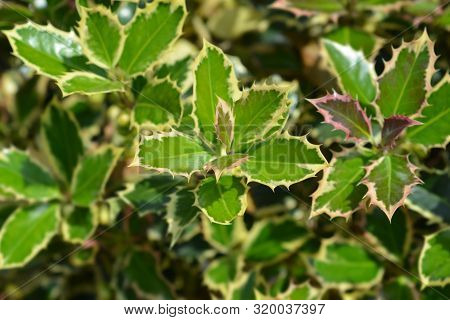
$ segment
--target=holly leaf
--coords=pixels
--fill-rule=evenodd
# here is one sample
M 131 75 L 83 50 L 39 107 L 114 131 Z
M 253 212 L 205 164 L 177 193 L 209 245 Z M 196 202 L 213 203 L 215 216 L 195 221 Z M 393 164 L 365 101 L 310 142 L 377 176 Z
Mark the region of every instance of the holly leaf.
M 450 107 L 448 98 L 450 95 L 450 75 L 447 74 L 441 82 L 435 87 L 431 91 L 427 100 L 428 106 L 424 108 L 419 119 L 422 123 L 422 125 L 408 129 L 407 132 L 406 137 L 409 141 L 423 145 L 429 148 L 434 147 L 444 147 L 449 142 L 450 130 Z
M 318 276 L 321 283 L 327 287 L 333 287 L 341 289 L 358 288 L 370 288 L 381 280 L 383 275 L 383 269 L 378 261 L 373 258 L 365 249 L 358 245 L 349 243 L 338 242 L 334 239 L 333 241 L 325 240 L 322 245 L 321 249 L 317 258 L 315 258 L 313 263 L 315 271 Z
M 125 27 L 125 36 L 126 38 L 123 51 L 118 64 L 121 69 L 130 77 L 145 73 L 157 60 L 163 52 L 169 48 L 181 35 L 183 23 L 186 16 L 186 10 L 184 0 L 176 0 L 172 1 L 166 0 L 157 0 L 148 5 L 143 9 L 138 9 L 133 18 Z
M 171 194 L 176 191 L 176 187 L 184 183 L 186 179 L 179 177 L 174 177 L 169 174 L 155 174 L 135 183 L 128 184 L 126 189 L 118 193 L 121 199 L 122 199 L 133 208 L 138 211 L 139 215 L 141 216 L 149 212 L 160 212 L 164 210 Z
M 198 215 L 199 211 L 195 204 L 195 196 L 193 192 L 187 189 L 180 189 L 176 192 L 171 194 L 170 200 L 167 204 L 166 211 L 166 220 L 168 224 L 168 233 L 171 234 L 171 247 L 173 247 L 182 234 L 185 228 L 189 225 L 195 220 Z
M 393 216 L 392 220 L 389 222 L 379 209 L 375 209 L 372 213 L 366 215 L 367 222 L 365 236 L 378 250 L 380 252 L 385 256 L 396 262 L 401 262 L 406 255 L 410 246 L 412 238 L 412 224 L 409 217 L 401 211 Z
M 351 46 L 338 43 L 328 39 L 324 39 L 323 44 L 325 51 L 327 60 L 331 66 L 331 69 L 333 73 L 337 78 L 341 88 L 355 99 L 359 101 L 364 105 L 368 105 L 375 100 L 377 92 L 375 81 L 376 76 L 375 74 L 373 65 L 365 59 L 363 52 L 354 50 Z
M 68 242 L 77 244 L 81 244 L 93 235 L 98 224 L 98 220 L 92 208 L 86 207 L 85 208 L 79 207 L 75 207 L 64 217 L 62 223 L 61 227 L 62 231 L 63 239 Z
M 411 126 L 420 125 L 421 123 L 405 116 L 400 115 L 396 115 L 385 119 L 384 120 L 381 137 L 381 143 L 384 147 L 390 148 L 394 147 L 396 141 L 406 128 Z
M 450 208 L 449 195 L 448 178 L 446 175 L 441 178 L 445 181 L 443 185 L 437 185 L 432 189 L 419 186 L 415 186 L 405 202 L 407 207 L 415 211 L 426 218 L 431 222 L 450 224 Z M 428 182 L 427 180 L 424 186 L 427 186 Z
M 279 120 L 286 120 L 289 109 L 288 89 L 281 89 L 277 86 L 261 85 L 254 85 L 251 89 L 244 91 L 240 100 L 236 102 L 234 107 L 235 121 L 235 136 L 233 148 L 236 151 L 241 151 L 245 152 L 249 145 L 266 138 L 273 134 L 279 133 L 282 128 L 278 128 L 275 132 L 273 129 L 279 127 Z
M 194 64 L 194 113 L 198 120 L 199 129 L 204 135 L 207 140 L 211 142 L 215 142 L 215 123 L 216 107 L 219 102 L 219 98 L 226 102 L 229 106 L 233 106 L 233 99 L 239 95 L 239 90 L 237 86 L 237 82 L 232 65 L 220 49 L 205 41 L 203 47 Z
M 67 182 L 71 181 L 74 169 L 77 165 L 80 158 L 84 152 L 83 144 L 80 136 L 78 124 L 71 113 L 67 110 L 53 104 L 50 104 L 47 108 L 43 116 L 41 124 L 41 128 L 44 144 L 47 149 L 50 160 L 59 173 Z
M 167 172 L 174 174 L 185 176 L 189 178 L 194 172 L 202 170 L 204 165 L 214 157 L 202 147 L 203 146 L 195 139 L 176 132 L 170 133 L 158 134 L 151 136 L 144 136 L 141 142 L 133 165 L 140 166 L 147 169 L 153 169 L 162 172 Z
M 376 102 L 379 107 L 381 112 L 384 117 L 389 117 L 393 115 L 403 115 L 410 116 L 418 114 L 420 110 L 425 104 L 426 92 L 431 89 L 431 78 L 434 72 L 434 65 L 437 58 L 434 52 L 433 44 L 425 31 L 422 36 L 417 40 L 404 44 L 398 48 L 393 50 L 393 58 L 385 64 L 384 71 L 379 80 L 379 89 L 380 93 Z
M 118 91 L 123 91 L 125 90 L 124 86 L 121 82 L 112 80 L 87 72 L 70 72 L 63 76 L 58 79 L 57 83 L 61 90 L 64 97 L 76 93 L 80 93 L 88 95 L 111 92 Z
M 213 171 L 215 175 L 217 180 L 218 180 L 223 173 L 230 171 L 234 168 L 238 167 L 244 163 L 248 160 L 248 156 L 245 154 L 240 154 L 236 153 L 236 154 L 225 155 L 216 158 L 206 164 L 204 168 L 206 172 Z
M 123 49 L 125 37 L 123 28 L 116 15 L 112 14 L 111 11 L 102 6 L 97 6 L 93 8 L 87 8 L 81 6 L 79 12 L 81 18 L 78 25 L 78 32 L 83 49 L 87 57 L 94 63 L 107 69 L 112 68 L 117 64 Z
M 306 240 L 307 230 L 295 220 L 288 218 L 289 219 L 277 220 L 265 220 L 258 223 L 253 226 L 248 237 L 249 241 L 247 242 L 244 250 L 245 252 L 245 260 L 250 262 L 259 263 L 265 263 L 277 261 L 296 251 Z
M 233 142 L 234 134 L 235 121 L 233 113 L 229 105 L 223 100 L 220 97 L 216 109 L 215 120 L 214 125 L 218 140 L 220 141 L 225 148 L 226 152 L 230 150 L 232 142 Z
M 119 150 L 112 147 L 106 147 L 98 150 L 82 159 L 76 169 L 72 183 L 71 190 L 73 203 L 79 206 L 87 207 L 94 203 L 102 195 L 106 183 L 115 165 L 120 154 Z
M 316 11 L 323 12 L 332 13 L 343 10 L 344 8 L 343 4 L 341 2 L 333 0 L 321 0 L 310 2 L 312 1 L 306 0 L 289 0 L 289 3 L 296 8 L 303 10 L 310 11 Z
M 210 290 L 218 290 L 222 293 L 225 298 L 229 296 L 232 284 L 236 281 L 240 274 L 242 266 L 242 259 L 235 255 L 228 255 L 217 259 L 213 260 L 208 266 L 204 273 L 204 281 L 207 286 Z
M 277 186 L 283 185 L 289 187 L 290 185 L 315 176 L 321 170 L 327 166 L 327 162 L 320 151 L 319 146 L 310 144 L 304 136 L 300 137 L 289 136 L 286 132 L 284 135 L 275 137 L 261 143 L 248 151 L 248 160 L 241 165 L 241 170 L 247 178 L 249 182 L 254 181 L 268 186 L 273 189 Z
M 7 191 L 17 196 L 28 199 L 43 201 L 59 198 L 59 193 L 58 186 L 51 174 L 38 163 L 33 160 L 31 155 L 25 152 L 15 149 L 3 149 L 0 154 L 0 186 L 3 191 Z
M 60 209 L 58 204 L 38 204 L 30 206 L 19 208 L 12 213 L 3 225 L 0 234 L 0 269 L 6 269 L 20 267 L 25 265 L 43 249 L 47 246 L 53 236 L 58 232 L 60 219 Z
M 364 167 L 368 159 L 351 155 L 346 155 L 333 158 L 329 166 L 325 168 L 322 180 L 320 181 L 318 189 L 312 195 L 311 217 L 317 216 L 323 213 L 325 213 L 332 218 L 339 217 L 347 218 L 361 207 L 362 200 L 367 191 L 366 186 L 359 184 L 365 173 Z
M 431 235 L 427 236 L 419 258 L 419 273 L 423 286 L 439 286 L 443 287 L 450 283 L 450 230 L 448 227 L 447 229 L 441 230 Z
M 25 24 L 19 25 L 13 29 L 8 31 L 4 31 L 13 49 L 13 53 L 28 65 L 39 73 L 55 79 L 70 71 L 78 70 L 82 71 L 86 71 L 90 69 L 87 65 L 87 59 L 83 54 L 79 40 L 73 32 L 64 32 L 57 29 L 50 25 L 45 26 L 39 25 L 30 21 Z
M 376 47 L 377 41 L 374 35 L 370 33 L 357 29 L 349 27 L 343 26 L 335 29 L 329 33 L 325 35 L 326 38 L 342 45 L 349 45 L 356 51 L 362 51 L 366 57 L 370 56 Z
M 158 268 L 159 263 L 151 253 L 140 250 L 133 250 L 130 254 L 124 271 L 125 275 L 137 290 L 138 292 L 147 297 L 162 299 L 173 299 L 174 296 L 169 284 L 163 276 Z
M 133 116 L 136 123 L 145 128 L 158 131 L 167 129 L 180 124 L 183 109 L 181 101 L 181 94 L 179 90 L 173 82 L 167 79 L 164 80 L 154 81 L 146 85 L 140 93 L 138 97 L 136 105 L 133 112 Z
M 410 193 L 413 186 L 422 182 L 415 174 L 416 168 L 410 163 L 406 157 L 391 155 L 385 155 L 374 161 L 366 167 L 366 175 L 362 182 L 368 189 L 367 195 L 370 199 L 370 203 L 379 207 L 387 216 L 391 220 L 396 210 L 404 204 L 405 200 Z
M 324 118 L 324 122 L 332 125 L 335 129 L 343 131 L 346 135 L 346 139 L 352 139 L 357 141 L 366 140 L 371 140 L 372 134 L 372 130 L 371 123 L 365 112 L 361 107 L 358 101 L 353 99 L 349 96 L 337 94 L 336 92 L 318 99 L 309 99 L 308 101 L 316 107 L 318 111 Z
M 232 176 L 222 176 L 218 181 L 213 177 L 209 177 L 203 180 L 195 191 L 196 199 L 196 205 L 208 218 L 212 222 L 222 224 L 228 224 L 237 217 L 243 215 L 247 207 L 247 194 L 248 188 L 243 184 L 242 179 Z

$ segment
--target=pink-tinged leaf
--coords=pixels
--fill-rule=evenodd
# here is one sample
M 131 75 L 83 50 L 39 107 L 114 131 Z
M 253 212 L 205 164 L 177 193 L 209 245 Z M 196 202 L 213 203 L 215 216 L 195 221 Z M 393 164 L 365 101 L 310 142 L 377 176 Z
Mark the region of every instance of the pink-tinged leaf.
M 396 115 L 385 119 L 384 124 L 382 130 L 382 144 L 384 147 L 391 148 L 394 146 L 396 141 L 405 129 L 411 126 L 420 125 L 421 123 L 406 116 L 400 115 Z
M 357 141 L 371 139 L 372 130 L 370 121 L 365 112 L 361 107 L 358 101 L 346 95 L 340 95 L 335 92 L 333 93 L 318 99 L 313 99 L 307 100 L 316 107 L 318 111 L 324 118 L 324 122 L 331 124 L 336 130 L 342 130 L 346 135 L 347 139 L 353 139 Z
M 221 175 L 225 172 L 233 169 L 239 166 L 244 163 L 249 159 L 248 155 L 242 154 L 232 154 L 230 155 L 225 155 L 214 159 L 209 162 L 204 166 L 204 170 L 208 172 L 213 171 L 215 175 L 217 180 L 219 179 Z
M 218 97 L 218 103 L 216 107 L 215 120 L 214 125 L 218 140 L 224 145 L 227 151 L 230 149 L 234 136 L 234 121 L 235 123 L 234 116 L 232 110 L 226 101 Z
M 368 189 L 366 196 L 370 199 L 370 204 L 378 206 L 387 216 L 391 220 L 396 210 L 403 205 L 406 199 L 410 193 L 413 186 L 422 182 L 416 175 L 415 172 L 417 168 L 410 163 L 406 157 L 394 155 L 385 155 L 369 164 L 366 168 L 366 175 L 362 182 Z

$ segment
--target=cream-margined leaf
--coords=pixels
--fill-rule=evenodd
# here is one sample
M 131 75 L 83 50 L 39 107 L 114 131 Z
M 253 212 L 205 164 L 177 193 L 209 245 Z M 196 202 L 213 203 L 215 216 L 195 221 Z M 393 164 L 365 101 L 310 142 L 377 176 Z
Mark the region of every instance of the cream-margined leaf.
M 157 0 L 147 5 L 142 9 L 138 9 L 133 18 L 126 26 L 124 32 L 126 38 L 123 51 L 118 63 L 119 67 L 130 77 L 145 73 L 158 59 L 163 52 L 168 49 L 181 34 L 183 23 L 186 16 L 186 12 L 184 0 L 176 0 L 172 1 L 166 0 Z
M 0 232 L 0 269 L 4 269 L 18 267 L 25 265 L 43 249 L 45 248 L 52 238 L 58 232 L 60 221 L 60 208 L 58 204 L 48 203 L 50 204 L 38 204 L 19 208 L 12 213 L 3 225 Z

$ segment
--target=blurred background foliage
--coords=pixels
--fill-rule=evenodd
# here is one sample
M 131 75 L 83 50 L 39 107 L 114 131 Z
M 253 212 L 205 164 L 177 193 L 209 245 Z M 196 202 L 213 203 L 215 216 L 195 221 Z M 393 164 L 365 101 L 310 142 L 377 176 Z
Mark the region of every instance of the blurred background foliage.
M 50 102 L 57 101 L 75 116 L 88 150 L 109 143 L 125 148 L 124 156 L 119 160 L 107 185 L 104 199 L 97 204 L 99 225 L 94 235 L 81 246 L 64 242 L 60 237 L 55 237 L 47 248 L 23 268 L 0 271 L 0 298 L 19 299 L 97 299 L 174 298 L 197 299 L 221 298 L 252 299 L 258 298 L 327 299 L 440 299 L 450 296 L 450 286 L 421 289 L 418 273 L 418 257 L 426 236 L 450 224 L 449 149 L 412 150 L 412 161 L 422 169 L 424 183 L 408 202 L 413 205 L 399 209 L 391 224 L 381 212 L 357 213 L 347 221 L 340 219 L 330 221 L 325 215 L 309 220 L 310 195 L 317 187 L 320 176 L 294 185 L 289 190 L 282 188 L 271 189 L 252 183 L 247 213 L 230 226 L 216 225 L 199 216 L 181 230 L 166 217 L 165 205 L 171 199 L 158 189 L 160 181 L 146 174 L 127 167 L 133 155 L 132 147 L 136 132 L 130 125 L 130 111 L 115 94 L 89 96 L 75 95 L 64 99 L 53 81 L 37 75 L 13 56 L 6 37 L 0 34 L 0 148 L 15 147 L 28 150 L 39 159 L 46 159 L 38 142 L 41 117 Z M 339 87 L 321 58 L 320 39 L 329 38 L 361 50 L 374 61 L 377 75 L 383 71 L 383 61 L 391 58 L 391 47 L 413 39 L 425 28 L 435 42 L 435 51 L 438 56 L 436 82 L 450 69 L 450 8 L 445 1 L 433 0 L 392 1 L 208 0 L 188 0 L 187 6 L 189 14 L 182 39 L 170 55 L 174 65 L 160 67 L 155 75 L 162 77 L 169 75 L 183 87 L 186 98 L 192 94 L 192 82 L 185 70 L 202 46 L 203 38 L 219 46 L 232 58 L 241 85 L 247 86 L 260 81 L 297 83 L 296 90 L 291 93 L 292 104 L 289 131 L 297 136 L 309 132 L 311 142 L 323 144 L 322 151 L 330 160 L 332 151 L 340 151 L 343 135 L 332 130 L 304 98 L 315 98 Z M 72 30 L 79 19 L 74 0 L 44 0 L 8 1 L 0 0 L 0 28 L 5 30 L 30 19 L 41 24 L 50 23 L 63 30 Z M 112 8 L 119 16 L 122 24 L 130 20 L 137 6 L 145 6 L 145 1 L 88 0 Z M 0 189 L 0 227 L 18 204 Z M 329 270 L 357 275 L 333 283 Z M 357 273 L 368 266 L 374 273 L 373 277 L 359 279 Z M 139 80 L 132 85 L 143 87 Z

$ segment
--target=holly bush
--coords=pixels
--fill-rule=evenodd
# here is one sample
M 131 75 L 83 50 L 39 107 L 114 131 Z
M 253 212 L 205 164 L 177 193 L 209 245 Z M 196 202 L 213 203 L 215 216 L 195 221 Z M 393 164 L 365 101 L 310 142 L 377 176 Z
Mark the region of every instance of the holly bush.
M 174 0 L 130 1 L 80 0 L 48 1 L 2 1 L 0 8 L 1 23 L 0 54 L 0 298 L 97 299 L 176 298 L 193 299 L 447 299 L 450 295 L 450 192 L 447 144 L 450 136 L 449 7 L 442 1 L 355 0 L 333 1 Z

